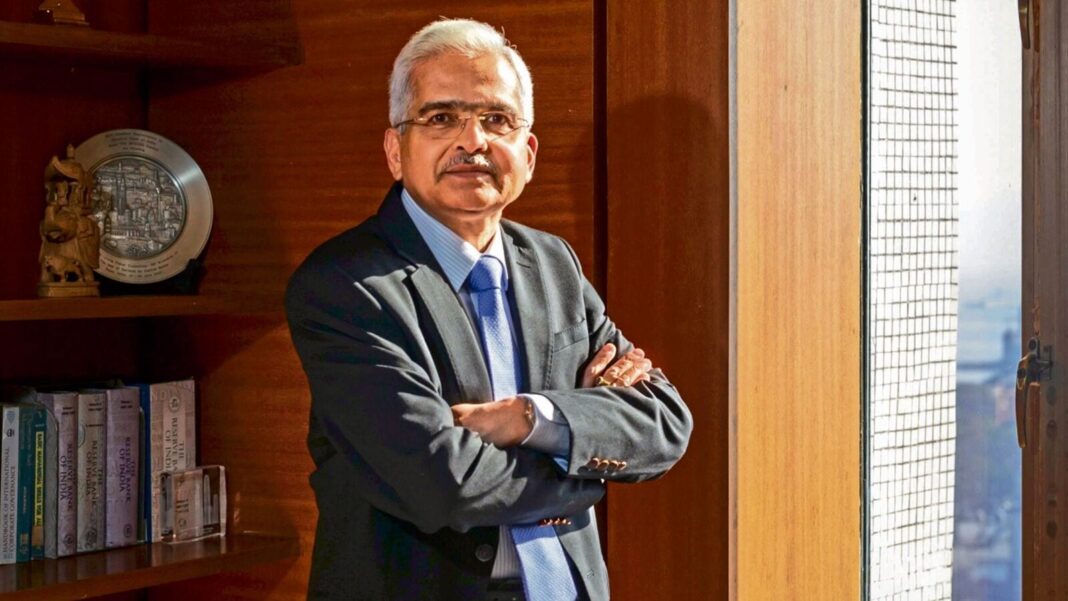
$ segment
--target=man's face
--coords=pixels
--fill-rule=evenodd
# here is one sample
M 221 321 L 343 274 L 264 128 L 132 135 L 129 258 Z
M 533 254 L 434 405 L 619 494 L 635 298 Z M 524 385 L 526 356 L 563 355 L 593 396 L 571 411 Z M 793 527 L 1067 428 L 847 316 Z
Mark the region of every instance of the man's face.
M 386 131 L 384 146 L 389 166 L 394 178 L 403 181 L 406 188 L 425 210 L 448 226 L 453 227 L 465 222 L 476 224 L 499 212 L 519 196 L 534 171 L 537 139 L 524 127 L 492 140 L 473 117 L 458 135 L 450 139 L 435 139 L 425 126 L 409 125 L 402 134 L 392 127 Z M 445 106 L 466 118 L 488 110 L 506 110 L 521 118 L 518 80 L 514 70 L 504 58 L 489 54 L 474 58 L 449 53 L 432 58 L 417 65 L 412 72 L 413 100 L 406 119 L 422 117 Z

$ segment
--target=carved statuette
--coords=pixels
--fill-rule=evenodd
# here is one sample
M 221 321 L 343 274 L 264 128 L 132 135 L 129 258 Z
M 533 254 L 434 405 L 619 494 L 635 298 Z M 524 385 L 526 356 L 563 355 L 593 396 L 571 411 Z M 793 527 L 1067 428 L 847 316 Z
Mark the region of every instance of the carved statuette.
M 54 156 L 45 170 L 46 207 L 40 227 L 41 246 L 39 255 L 40 275 L 38 286 L 38 297 L 66 297 L 99 296 L 99 284 L 94 277 L 94 269 L 99 266 L 100 231 L 97 222 L 93 219 L 91 202 L 92 177 L 74 158 L 74 147 L 68 144 L 66 160 Z
M 85 15 L 79 10 L 72 0 L 46 0 L 37 8 L 37 14 L 39 19 L 51 24 L 75 25 L 88 26 Z

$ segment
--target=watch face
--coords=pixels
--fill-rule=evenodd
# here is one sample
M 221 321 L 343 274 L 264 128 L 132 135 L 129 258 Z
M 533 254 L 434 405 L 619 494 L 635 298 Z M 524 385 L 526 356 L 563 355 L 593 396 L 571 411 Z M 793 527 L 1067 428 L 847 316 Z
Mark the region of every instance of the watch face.
M 212 202 L 209 188 L 201 170 L 186 152 L 168 139 L 148 131 L 133 129 L 122 129 L 100 133 L 76 148 L 75 158 L 93 176 L 95 184 L 91 195 L 93 214 L 101 229 L 99 274 L 114 280 L 134 284 L 159 282 L 182 272 L 190 259 L 198 257 L 207 243 L 212 223 Z

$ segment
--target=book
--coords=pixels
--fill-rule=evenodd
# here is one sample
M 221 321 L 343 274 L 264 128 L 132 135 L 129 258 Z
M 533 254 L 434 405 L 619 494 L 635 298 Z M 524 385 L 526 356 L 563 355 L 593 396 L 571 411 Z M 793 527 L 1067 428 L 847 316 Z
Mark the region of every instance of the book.
M 28 561 L 35 550 L 32 543 L 40 543 L 39 553 L 43 558 L 43 472 L 38 486 L 36 465 L 39 450 L 43 467 L 45 417 L 40 407 L 23 404 L 4 404 L 0 421 L 4 430 L 0 434 L 0 563 L 11 563 Z M 39 536 L 34 540 L 38 517 L 40 521 Z M 41 503 L 36 502 L 38 491 L 41 496 Z
M 105 460 L 106 394 L 104 390 L 91 389 L 78 392 L 78 436 L 77 471 L 77 509 L 76 513 L 77 533 L 77 553 L 103 549 L 105 522 L 104 491 Z
M 192 378 L 178 381 L 140 385 L 142 409 L 146 426 L 146 433 L 144 466 L 146 474 L 144 481 L 145 517 L 144 521 L 145 541 L 158 542 L 162 540 L 160 526 L 160 485 L 162 472 L 182 470 L 196 466 L 196 446 L 195 384 Z
M 12 564 L 18 560 L 18 490 L 19 486 L 18 467 L 19 441 L 20 435 L 18 405 L 3 405 L 1 410 L 0 429 L 0 564 Z
M 138 536 L 138 503 L 139 437 L 140 415 L 139 390 L 135 387 L 123 387 L 106 390 L 105 497 L 105 548 L 112 548 L 135 544 Z
M 34 403 L 25 405 L 20 410 L 20 419 L 27 424 L 24 430 L 28 435 L 27 442 L 22 454 L 20 469 L 25 474 L 26 482 L 22 487 L 28 493 L 22 502 L 28 515 L 29 559 L 43 559 L 45 555 L 44 539 L 45 473 L 45 463 L 47 414 L 41 406 Z
M 77 393 L 60 391 L 36 393 L 36 402 L 45 408 L 48 415 L 45 460 L 45 505 L 44 510 L 45 556 L 49 558 L 68 556 L 76 553 L 76 503 L 78 427 L 77 420 Z

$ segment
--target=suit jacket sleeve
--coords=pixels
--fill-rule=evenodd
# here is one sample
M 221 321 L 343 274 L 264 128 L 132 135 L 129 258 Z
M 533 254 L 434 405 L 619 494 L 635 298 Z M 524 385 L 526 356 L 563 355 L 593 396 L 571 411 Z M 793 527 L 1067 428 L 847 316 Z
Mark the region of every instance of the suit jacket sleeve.
M 593 478 L 624 482 L 637 482 L 662 476 L 680 459 L 686 449 L 692 429 L 692 416 L 676 389 L 658 368 L 650 371 L 651 380 L 628 387 L 599 387 L 584 389 L 537 391 L 552 401 L 567 420 L 571 430 L 571 445 L 567 475 L 576 478 Z M 620 356 L 635 347 L 606 315 L 604 303 L 590 283 L 581 274 L 581 268 L 572 250 L 568 247 L 580 279 L 591 352 L 595 352 L 608 342 L 613 342 Z M 610 465 L 598 467 L 596 459 L 626 462 L 626 468 L 618 469 Z
M 473 527 L 532 522 L 545 517 L 578 514 L 594 504 L 604 493 L 602 481 L 564 478 L 547 455 L 524 448 L 499 449 L 464 428 L 454 426 L 451 411 L 426 367 L 411 357 L 411 342 L 387 305 L 362 284 L 324 262 L 315 268 L 300 268 L 287 289 L 287 311 L 292 337 L 311 386 L 313 420 L 322 429 L 334 454 L 324 462 L 345 461 L 343 468 L 329 471 L 339 477 L 354 478 L 362 495 L 375 507 L 431 533 L 445 527 L 464 532 Z

